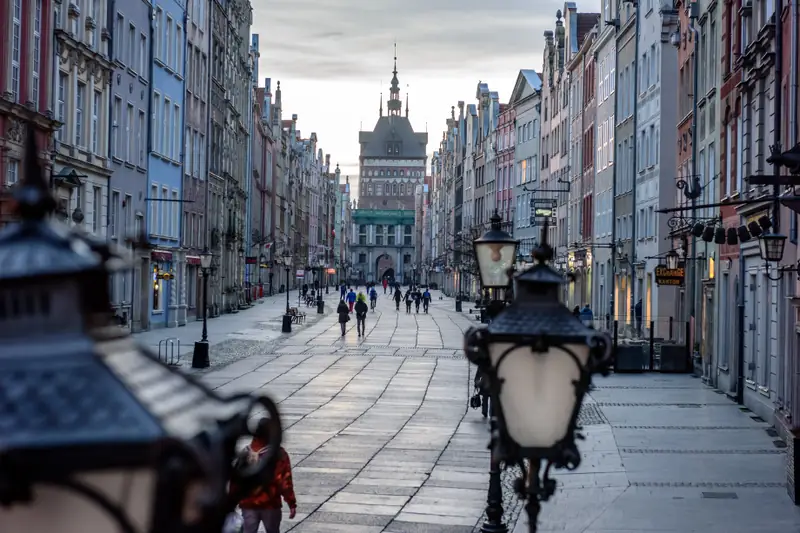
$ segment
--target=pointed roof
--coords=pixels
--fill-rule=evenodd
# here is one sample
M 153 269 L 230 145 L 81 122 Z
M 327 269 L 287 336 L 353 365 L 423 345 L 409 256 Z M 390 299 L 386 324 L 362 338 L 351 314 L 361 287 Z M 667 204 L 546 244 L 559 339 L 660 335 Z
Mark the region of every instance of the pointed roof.
M 387 157 L 386 142 L 400 142 L 402 146 L 399 158 L 425 158 L 428 139 L 428 134 L 424 132 L 420 133 L 415 132 L 408 118 L 401 116 L 382 116 L 378 120 L 372 132 L 362 130 L 359 134 L 359 142 L 361 146 L 361 156 L 366 157 Z
M 520 69 L 516 82 L 509 101 L 509 105 L 515 105 L 526 99 L 542 89 L 542 81 L 538 73 L 532 69 Z

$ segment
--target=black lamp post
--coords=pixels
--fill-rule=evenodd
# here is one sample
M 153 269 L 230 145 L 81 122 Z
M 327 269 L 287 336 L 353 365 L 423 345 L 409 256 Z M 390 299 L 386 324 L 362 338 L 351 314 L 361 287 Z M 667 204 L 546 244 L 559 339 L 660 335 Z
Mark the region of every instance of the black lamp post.
M 206 368 L 210 366 L 209 351 L 209 345 L 207 331 L 207 310 L 208 304 L 207 300 L 208 290 L 208 280 L 212 259 L 212 255 L 206 247 L 200 255 L 201 271 L 203 278 L 203 298 L 202 302 L 203 312 L 203 319 L 202 336 L 200 341 L 195 342 L 192 363 L 192 368 Z
M 269 398 L 240 394 L 226 398 L 162 362 L 153 353 L 137 344 L 126 330 L 114 326 L 110 320 L 109 280 L 112 273 L 131 267 L 114 245 L 74 231 L 51 216 L 56 205 L 39 165 L 34 129 L 29 127 L 24 177 L 15 192 L 16 212 L 20 223 L 0 230 L 0 301 L 27 301 L 23 309 L 7 306 L 0 322 L 1 368 L 3 407 L 0 411 L 0 519 L 3 531 L 58 531 L 62 533 L 104 532 L 199 533 L 219 532 L 243 494 L 248 494 L 259 480 L 270 478 L 280 447 L 282 433 L 277 407 Z M 249 433 L 247 421 L 255 407 L 264 412 L 271 430 L 267 452 L 257 464 L 241 472 L 232 469 L 237 440 Z M 239 490 L 228 492 L 231 479 Z
M 519 496 L 526 498 L 530 532 L 536 532 L 541 501 L 546 501 L 555 492 L 556 482 L 549 477 L 551 467 L 574 469 L 580 464 L 580 454 L 575 443 L 578 417 L 584 395 L 590 387 L 592 375 L 596 373 L 608 374 L 611 357 L 611 340 L 607 335 L 587 327 L 559 302 L 559 291 L 565 279 L 545 263 L 552 259 L 552 250 L 546 243 L 547 227 L 545 223 L 541 245 L 533 254 L 536 265 L 515 277 L 515 300 L 484 329 L 473 328 L 465 336 L 465 351 L 469 360 L 478 366 L 487 378 L 495 424 L 492 433 L 492 448 L 496 461 L 503 461 L 506 466 L 519 465 L 523 471 L 523 476 L 516 485 Z M 500 280 L 499 264 L 508 252 L 488 246 L 491 257 L 498 258 L 493 269 L 482 269 L 482 275 Z M 530 461 L 530 469 L 526 472 L 525 460 Z M 514 261 L 512 252 L 505 261 Z
M 282 333 L 291 333 L 291 320 L 292 318 L 290 314 L 289 278 L 290 274 L 292 260 L 290 252 L 284 251 L 281 262 L 283 263 L 286 273 L 286 306 L 285 313 L 282 319 Z
M 317 289 L 317 314 L 324 314 L 324 302 L 322 294 L 321 285 L 321 281 L 323 270 L 323 264 L 322 260 L 318 260 L 317 263 L 318 278 Z
M 519 242 L 501 229 L 502 219 L 497 212 L 491 217 L 491 229 L 473 241 L 474 252 L 478 265 L 482 288 L 492 290 L 493 301 L 489 308 L 490 318 L 494 318 L 502 308 L 502 302 L 497 301 L 497 289 L 509 289 L 511 282 L 511 275 Z M 490 481 L 487 495 L 486 520 L 481 528 L 481 533 L 504 533 L 509 530 L 503 521 L 502 490 L 500 471 L 500 459 L 497 455 L 495 446 L 491 446 Z M 495 400 L 484 393 L 484 401 L 489 398 L 489 408 L 492 436 L 496 432 L 497 422 L 494 413 Z

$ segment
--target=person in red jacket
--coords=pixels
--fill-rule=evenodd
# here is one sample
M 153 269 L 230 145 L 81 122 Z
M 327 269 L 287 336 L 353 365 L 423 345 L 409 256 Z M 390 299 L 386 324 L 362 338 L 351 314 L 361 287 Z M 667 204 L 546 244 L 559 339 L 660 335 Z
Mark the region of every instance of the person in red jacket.
M 242 533 L 258 533 L 259 524 L 263 523 L 267 533 L 279 533 L 282 516 L 282 499 L 289 506 L 289 519 L 295 518 L 297 504 L 294 491 L 290 459 L 286 451 L 281 446 L 273 478 L 262 486 L 257 488 L 239 502 L 244 523 Z M 247 450 L 252 460 L 258 460 L 258 457 L 266 452 L 269 439 L 269 422 L 266 418 L 259 421 L 254 437 Z

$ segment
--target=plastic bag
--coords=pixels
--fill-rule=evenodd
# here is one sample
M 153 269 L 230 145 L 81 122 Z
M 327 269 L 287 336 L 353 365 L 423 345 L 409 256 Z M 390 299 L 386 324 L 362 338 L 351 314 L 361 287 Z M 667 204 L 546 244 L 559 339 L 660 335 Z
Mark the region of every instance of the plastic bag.
M 244 521 L 242 515 L 237 512 L 231 512 L 227 517 L 224 523 L 222 533 L 243 533 Z

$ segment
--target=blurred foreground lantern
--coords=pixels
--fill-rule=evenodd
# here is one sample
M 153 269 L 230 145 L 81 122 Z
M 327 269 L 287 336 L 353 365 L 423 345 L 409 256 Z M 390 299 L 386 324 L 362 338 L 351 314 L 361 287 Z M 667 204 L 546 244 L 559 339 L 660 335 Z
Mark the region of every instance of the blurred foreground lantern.
M 552 257 L 552 251 L 546 242 L 547 230 L 545 225 L 540 247 L 532 253 L 537 264 L 515 277 L 515 300 L 486 328 L 474 328 L 467 333 L 465 344 L 466 355 L 488 378 L 488 385 L 497 420 L 497 427 L 492 437 L 492 445 L 507 466 L 517 463 L 526 473 L 517 483 L 517 491 L 526 499 L 531 533 L 535 531 L 541 501 L 547 500 L 555 491 L 555 481 L 548 476 L 551 467 L 573 469 L 580 464 L 580 456 L 575 442 L 579 410 L 594 373 L 608 374 L 611 360 L 611 339 L 606 335 L 587 327 L 559 302 L 558 297 L 564 278 L 546 264 Z M 545 466 L 542 474 L 539 469 L 544 461 Z
M 491 218 L 491 229 L 473 241 L 474 250 L 478 265 L 483 288 L 507 288 L 510 284 L 511 269 L 515 262 L 517 249 L 519 242 L 515 240 L 506 232 L 501 229 L 502 218 L 496 211 Z
M 278 409 L 269 398 L 244 395 L 223 398 L 192 378 L 161 363 L 154 355 L 136 345 L 126 330 L 110 324 L 109 273 L 126 267 L 127 261 L 105 242 L 71 230 L 50 216 L 56 206 L 39 167 L 35 138 L 29 134 L 23 180 L 15 192 L 19 223 L 0 232 L 0 532 L 58 533 L 218 533 L 240 496 L 228 492 L 228 481 L 235 480 L 238 490 L 251 490 L 255 483 L 271 475 L 282 437 Z M 270 420 L 270 452 L 258 463 L 238 472 L 232 467 L 237 441 L 251 432 L 247 421 L 256 409 Z

